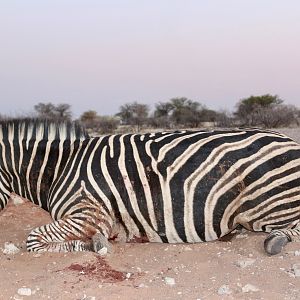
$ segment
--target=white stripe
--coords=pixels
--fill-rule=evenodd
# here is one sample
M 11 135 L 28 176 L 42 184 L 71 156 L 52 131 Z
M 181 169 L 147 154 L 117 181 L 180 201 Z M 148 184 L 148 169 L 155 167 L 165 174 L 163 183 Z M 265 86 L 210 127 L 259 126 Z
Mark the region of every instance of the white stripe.
M 113 158 L 114 156 L 114 148 L 113 144 L 115 135 L 111 135 L 108 139 L 108 143 L 110 150 L 110 157 Z
M 160 237 L 158 235 L 149 225 L 139 210 L 138 204 L 135 192 L 128 175 L 125 162 L 126 158 L 125 148 L 124 143 L 124 136 L 120 136 L 120 155 L 118 161 L 119 170 L 120 170 L 128 195 L 129 196 L 131 205 L 136 216 L 144 228 L 147 234 L 147 235 L 151 241 L 160 241 Z
M 45 150 L 45 154 L 44 156 L 42 165 L 39 171 L 39 174 L 37 182 L 37 198 L 39 206 L 42 206 L 41 197 L 41 182 L 44 176 L 45 176 L 44 173 L 45 168 L 48 161 L 52 141 L 47 141 Z
M 95 180 L 93 176 L 92 168 L 92 164 L 95 152 L 97 149 L 99 152 L 99 148 L 98 148 L 103 139 L 102 137 L 98 139 L 98 140 L 94 147 L 93 151 L 92 151 L 88 160 L 87 167 L 87 174 L 89 183 L 91 184 L 93 188 L 97 193 L 108 209 L 111 213 L 112 209 L 111 203 L 110 201 L 102 191 L 99 186 L 97 182 Z M 102 157 L 103 153 L 101 153 L 101 160 L 99 163 L 103 163 L 102 160 L 103 161 Z
M 165 181 L 163 177 L 157 168 L 157 162 L 155 158 L 153 156 L 151 152 L 151 145 L 154 141 L 150 140 L 146 142 L 145 147 L 146 152 L 151 159 L 151 163 L 153 171 L 156 173 L 159 179 L 161 189 L 162 193 L 162 200 L 164 209 L 163 214 L 164 212 L 164 217 L 166 236 L 169 242 L 172 243 L 181 243 L 183 242 L 181 238 L 179 236 L 176 230 L 174 223 L 172 206 L 172 202 L 170 190 L 169 181 Z
M 115 185 L 117 184 L 112 180 L 112 179 L 107 168 L 106 159 L 106 154 L 107 146 L 104 146 L 101 153 L 101 157 L 100 162 L 101 170 L 106 181 L 110 188 L 113 195 L 116 200 L 119 211 L 122 217 L 122 219 L 125 225 L 128 229 L 130 234 L 132 235 L 131 238 L 134 236 L 139 236 L 139 230 L 135 223 L 131 217 L 128 213 L 127 209 L 124 204 L 118 191 Z
M 132 135 L 130 139 L 133 151 L 133 154 L 137 168 L 139 176 L 139 177 L 141 181 L 145 196 L 147 205 L 147 211 L 148 211 L 151 223 L 156 231 L 157 231 L 157 222 L 155 216 L 152 197 L 151 192 L 145 171 L 144 166 L 140 159 L 139 155 L 134 139 L 135 135 Z
M 60 166 L 62 158 L 63 152 L 63 145 L 65 141 L 64 140 L 60 140 L 59 142 L 58 151 L 58 156 L 55 168 L 54 177 L 53 175 L 53 179 L 52 183 L 53 182 L 57 179 L 58 173 Z M 72 153 L 71 152 L 70 150 L 70 157 Z

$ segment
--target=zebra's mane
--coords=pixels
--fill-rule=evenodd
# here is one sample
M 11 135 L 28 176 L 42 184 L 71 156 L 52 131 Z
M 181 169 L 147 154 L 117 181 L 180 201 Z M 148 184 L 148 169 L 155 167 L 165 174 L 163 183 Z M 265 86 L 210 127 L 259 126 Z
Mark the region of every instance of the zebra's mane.
M 35 141 L 44 140 L 50 141 L 53 140 L 83 140 L 89 138 L 88 134 L 81 125 L 75 122 L 55 121 L 46 120 L 30 119 L 11 119 L 13 120 L 0 121 L 0 141 L 7 140 L 37 140 Z

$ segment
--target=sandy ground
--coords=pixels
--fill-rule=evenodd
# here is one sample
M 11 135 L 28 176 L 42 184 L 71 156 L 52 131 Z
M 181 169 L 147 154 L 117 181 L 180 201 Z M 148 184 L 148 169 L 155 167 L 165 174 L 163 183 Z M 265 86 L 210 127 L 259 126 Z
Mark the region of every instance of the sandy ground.
M 41 254 L 27 253 L 25 245 L 26 238 L 31 229 L 51 221 L 48 213 L 28 202 L 17 205 L 10 203 L 6 209 L 0 213 L 0 300 L 13 299 L 67 299 L 82 300 L 111 299 L 267 299 L 300 299 L 300 279 L 294 269 L 298 266 L 300 271 L 300 243 L 290 243 L 280 255 L 270 257 L 265 254 L 263 248 L 263 241 L 266 235 L 257 233 L 244 232 L 232 235 L 230 241 L 219 241 L 207 243 L 187 245 L 153 244 L 113 244 L 114 252 L 104 259 L 93 253 L 45 253 Z M 13 243 L 20 251 L 15 254 L 4 254 L 5 243 Z M 294 131 L 299 134 L 299 130 Z
M 15 254 L 6 254 L 0 251 L 0 299 L 113 299 L 296 299 L 300 299 L 300 277 L 296 277 L 292 266 L 300 262 L 300 243 L 291 243 L 286 247 L 281 255 L 270 257 L 265 254 L 263 248 L 263 242 L 265 234 L 242 232 L 231 236 L 231 241 L 219 241 L 207 243 L 187 245 L 155 244 L 114 244 L 114 252 L 104 259 L 93 253 L 47 253 L 39 254 L 26 252 L 25 242 L 27 235 L 32 228 L 50 222 L 48 213 L 28 202 L 16 206 L 11 203 L 1 214 L 0 221 L 1 234 L 0 239 L 1 250 L 5 249 L 5 243 L 10 242 L 21 250 Z M 32 296 L 20 295 L 23 287 L 30 288 Z

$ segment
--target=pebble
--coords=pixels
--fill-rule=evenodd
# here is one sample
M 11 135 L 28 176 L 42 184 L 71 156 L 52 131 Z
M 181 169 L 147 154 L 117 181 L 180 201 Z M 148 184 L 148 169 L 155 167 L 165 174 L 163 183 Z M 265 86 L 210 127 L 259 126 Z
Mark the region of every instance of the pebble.
M 293 264 L 292 269 L 294 273 L 294 274 L 296 277 L 300 277 L 300 263 L 296 263 L 298 264 Z
M 229 287 L 228 285 L 221 285 L 223 286 L 219 287 L 218 292 L 219 295 L 228 295 L 232 293 L 232 291 Z
M 106 247 L 101 248 L 98 252 L 98 254 L 102 255 L 100 256 L 105 256 L 108 252 L 108 248 Z
M 19 288 L 17 292 L 19 295 L 24 296 L 31 296 L 32 292 L 30 288 L 22 287 L 23 288 Z
M 236 235 L 236 239 L 241 239 L 248 238 L 248 234 L 244 233 L 246 234 L 240 234 Z
M 245 258 L 247 259 L 239 260 L 236 262 L 235 263 L 236 266 L 241 268 L 245 268 L 252 265 L 255 261 L 255 259 L 249 258 Z
M 251 284 L 247 284 L 243 287 L 242 288 L 242 292 L 245 293 L 254 292 L 258 292 L 259 290 L 260 289 L 255 286 Z
M 296 250 L 294 253 L 295 256 L 300 256 L 300 250 Z
M 184 251 L 192 251 L 192 248 L 187 246 L 184 248 Z
M 20 205 L 24 203 L 25 203 L 24 199 L 17 195 L 11 195 L 11 199 L 13 204 L 16 206 Z
M 96 300 L 96 297 L 94 296 L 88 296 L 84 294 L 83 298 L 80 299 L 83 300 Z
M 18 253 L 21 250 L 12 243 L 6 242 L 5 241 L 3 252 L 5 254 L 9 254 L 9 255 Z
M 171 277 L 165 277 L 164 280 L 166 284 L 171 286 L 175 285 L 175 279 Z

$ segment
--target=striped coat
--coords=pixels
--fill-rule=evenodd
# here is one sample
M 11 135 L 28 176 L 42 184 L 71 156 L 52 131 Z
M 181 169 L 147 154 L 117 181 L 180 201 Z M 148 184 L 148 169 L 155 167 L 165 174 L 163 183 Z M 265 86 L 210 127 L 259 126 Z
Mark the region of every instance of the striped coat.
M 0 143 L 2 151 L 1 169 L 3 178 L 11 176 L 12 180 L 10 184 L 1 184 L 9 191 L 13 191 L 28 198 L 50 212 L 55 222 L 33 230 L 28 237 L 27 246 L 30 251 L 56 251 L 89 250 L 99 251 L 110 248 L 108 239 L 135 241 L 168 242 L 173 243 L 210 241 L 215 240 L 227 234 L 240 225 L 249 230 L 266 232 L 270 233 L 265 242 L 265 250 L 272 255 L 278 253 L 287 242 L 299 238 L 300 198 L 300 146 L 290 138 L 274 132 L 255 129 L 241 130 L 189 131 L 148 134 L 137 134 L 117 135 L 89 138 L 81 133 L 75 134 L 74 128 L 57 129 L 38 124 L 31 135 L 25 129 L 22 144 L 12 128 L 8 141 L 3 137 Z M 4 207 L 5 201 L 0 205 Z

